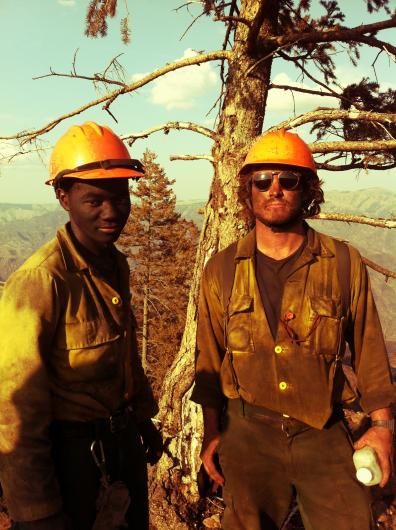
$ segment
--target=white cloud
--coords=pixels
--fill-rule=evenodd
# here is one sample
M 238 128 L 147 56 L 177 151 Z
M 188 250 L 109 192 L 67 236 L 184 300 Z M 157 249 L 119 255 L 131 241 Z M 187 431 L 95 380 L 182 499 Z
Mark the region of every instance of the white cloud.
M 76 4 L 76 0 L 57 0 L 58 4 L 65 7 L 74 7 Z
M 338 99 L 333 97 L 323 96 L 294 91 L 294 97 L 290 90 L 276 89 L 271 89 L 268 98 L 267 107 L 268 111 L 285 112 L 290 113 L 294 111 L 294 107 L 296 113 L 300 113 L 312 110 L 318 107 L 334 107 L 338 106 Z M 276 75 L 272 82 L 273 84 L 284 85 L 313 90 L 320 90 L 320 87 L 310 86 L 300 83 L 291 80 L 289 76 L 285 73 L 281 73 Z
M 150 93 L 150 99 L 153 104 L 164 106 L 168 110 L 177 108 L 186 109 L 194 106 L 196 98 L 201 96 L 211 88 L 216 85 L 218 78 L 212 64 L 208 63 L 202 63 L 204 64 L 185 67 L 169 73 L 153 82 L 153 86 Z M 199 54 L 190 48 L 184 51 L 183 58 L 192 57 Z M 143 74 L 134 74 L 138 76 Z
M 149 74 L 149 72 L 145 72 L 143 73 L 136 73 L 132 75 L 130 79 L 131 83 L 137 82 L 138 81 L 143 78 L 147 75 Z

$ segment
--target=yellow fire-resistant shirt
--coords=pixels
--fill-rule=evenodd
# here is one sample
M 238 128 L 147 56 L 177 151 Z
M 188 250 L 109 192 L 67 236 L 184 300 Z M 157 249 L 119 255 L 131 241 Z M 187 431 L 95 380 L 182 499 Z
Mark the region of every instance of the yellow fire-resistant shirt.
M 391 405 L 395 397 L 383 336 L 366 269 L 357 250 L 349 246 L 351 262 L 350 305 L 347 315 L 343 315 L 342 294 L 337 272 L 334 239 L 308 228 L 307 244 L 300 257 L 295 261 L 285 282 L 279 323 L 275 340 L 269 327 L 255 275 L 255 259 L 256 239 L 254 230 L 238 242 L 234 262 L 226 265 L 235 268 L 235 278 L 228 308 L 229 319 L 224 318 L 225 309 L 223 299 L 225 263 L 221 252 L 210 259 L 203 273 L 199 306 L 197 341 L 196 380 L 192 398 L 196 403 L 220 409 L 226 398 L 242 398 L 249 403 L 291 416 L 316 428 L 323 428 L 332 413 L 333 405 L 352 397 L 338 359 L 345 351 L 345 339 L 349 344 L 362 408 L 366 413 Z
M 61 510 L 61 499 L 54 474 L 48 430 L 51 420 L 87 421 L 107 417 L 124 403 L 132 403 L 138 422 L 156 414 L 157 407 L 138 358 L 134 317 L 130 308 L 129 271 L 126 258 L 114 249 L 119 269 L 121 290 L 117 292 L 84 260 L 75 247 L 66 226 L 57 232 L 56 238 L 35 252 L 7 281 L 0 303 L 0 477 L 11 516 L 18 521 L 41 519 Z

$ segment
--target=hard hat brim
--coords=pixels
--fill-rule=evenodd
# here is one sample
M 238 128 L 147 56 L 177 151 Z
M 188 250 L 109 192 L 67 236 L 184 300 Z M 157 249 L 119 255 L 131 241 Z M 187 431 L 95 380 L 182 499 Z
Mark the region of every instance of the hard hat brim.
M 239 173 L 242 174 L 247 172 L 255 166 L 275 166 L 273 165 L 288 167 L 293 167 L 293 168 L 305 170 L 311 174 L 317 176 L 317 172 L 316 168 L 312 167 L 311 165 L 302 163 L 298 164 L 294 164 L 287 160 L 277 159 L 279 160 L 267 160 L 269 159 L 261 160 L 260 159 L 253 162 L 248 162 L 243 165 Z
M 145 175 L 144 173 L 134 170 L 130 168 L 117 168 L 107 169 L 97 168 L 99 169 L 92 170 L 73 172 L 69 173 L 62 178 L 68 179 L 72 178 L 82 180 L 106 179 L 121 178 L 127 178 L 138 179 Z M 45 182 L 48 185 L 53 185 L 54 179 L 51 179 Z

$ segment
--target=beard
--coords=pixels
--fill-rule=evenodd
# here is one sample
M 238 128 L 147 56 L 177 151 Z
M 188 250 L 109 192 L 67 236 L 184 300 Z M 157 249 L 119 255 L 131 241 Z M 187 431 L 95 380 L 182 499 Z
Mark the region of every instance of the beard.
M 291 202 L 284 198 L 280 199 L 268 199 L 261 202 L 258 208 L 253 207 L 253 213 L 257 221 L 270 228 L 274 231 L 282 232 L 287 231 L 294 227 L 296 223 L 302 222 L 303 218 L 302 206 L 299 200 Z M 271 208 L 271 204 L 276 204 L 283 204 L 283 209 Z

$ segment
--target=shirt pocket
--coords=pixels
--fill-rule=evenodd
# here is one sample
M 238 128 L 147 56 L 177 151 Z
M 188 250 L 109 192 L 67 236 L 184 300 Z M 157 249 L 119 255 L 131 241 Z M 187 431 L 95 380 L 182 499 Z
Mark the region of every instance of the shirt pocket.
M 55 340 L 55 357 L 52 364 L 55 371 L 63 378 L 74 381 L 90 381 L 110 379 L 116 375 L 121 366 L 122 347 L 121 346 L 123 332 L 115 326 L 102 319 L 87 321 L 80 321 L 61 324 Z
M 312 338 L 309 342 L 314 354 L 325 356 L 331 359 L 337 355 L 339 348 L 341 327 L 342 307 L 340 298 L 335 298 L 319 296 L 310 296 L 310 319 L 312 332 Z
M 252 331 L 252 322 L 253 298 L 246 294 L 240 294 L 236 293 L 232 298 L 229 305 L 228 312 L 229 316 L 227 326 L 227 344 L 234 355 L 244 355 L 254 353 L 254 347 Z

